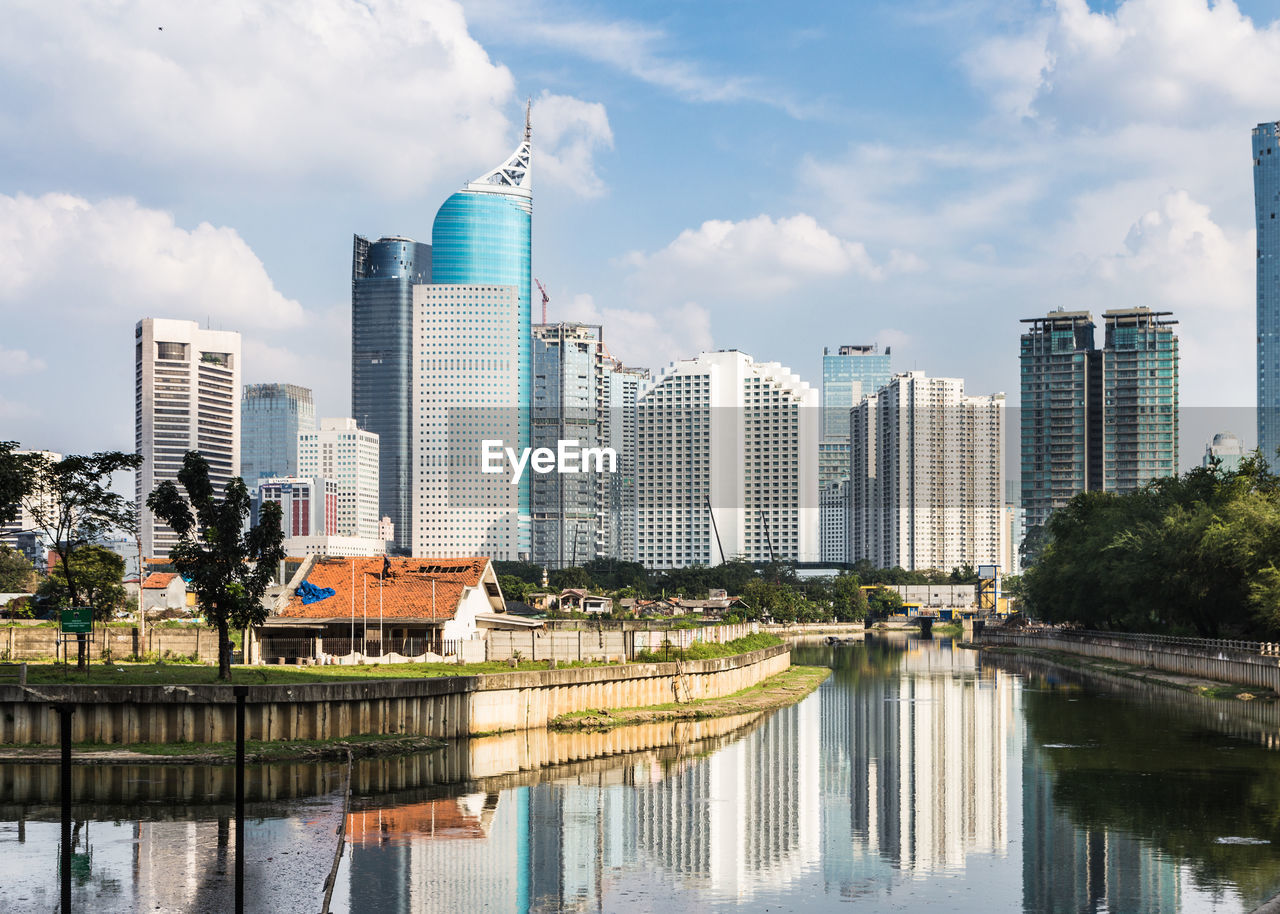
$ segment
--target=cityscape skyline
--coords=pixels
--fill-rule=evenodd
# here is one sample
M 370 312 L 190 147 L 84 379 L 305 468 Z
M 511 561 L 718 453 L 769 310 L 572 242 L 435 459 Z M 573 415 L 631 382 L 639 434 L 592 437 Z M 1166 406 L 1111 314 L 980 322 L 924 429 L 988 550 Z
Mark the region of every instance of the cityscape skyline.
M 835 338 L 893 347 L 896 367 L 964 377 L 973 390 L 1013 392 L 1017 357 L 990 332 L 1028 313 L 1030 302 L 1100 310 L 1137 304 L 1175 312 L 1182 322 L 1184 403 L 1231 406 L 1252 403 L 1253 202 L 1244 160 L 1244 133 L 1277 114 L 1263 92 L 1274 34 L 1260 5 L 1181 3 L 1161 10 L 1132 0 L 1095 11 L 1076 3 L 1008 8 L 987 24 L 980 12 L 874 8 L 832 13 L 790 9 L 794 27 L 779 31 L 763 9 L 709 44 L 687 11 L 614 22 L 572 7 L 524 12 L 519 29 L 484 4 L 440 5 L 413 14 L 466 50 L 432 63 L 436 77 L 471 71 L 483 77 L 466 89 L 444 78 L 406 88 L 438 122 L 425 132 L 420 119 L 392 120 L 320 154 L 317 105 L 347 100 L 323 69 L 297 85 L 298 118 L 280 120 L 266 136 L 293 155 L 288 179 L 219 140 L 200 155 L 158 127 L 140 131 L 149 167 L 138 169 L 84 124 L 89 86 L 128 79 L 139 56 L 159 55 L 218 97 L 229 76 L 222 63 L 184 43 L 197 25 L 216 40 L 247 28 L 293 38 L 300 25 L 263 12 L 236 26 L 212 12 L 174 14 L 161 35 L 138 35 L 85 10 L 62 16 L 30 11 L 15 19 L 11 40 L 57 32 L 73 87 L 47 107 L 66 116 L 54 131 L 29 130 L 4 153 L 11 181 L 0 189 L 0 221 L 13 231 L 18 269 L 0 285 L 6 378 L 0 420 L 23 445 L 72 452 L 127 445 L 127 418 L 112 406 L 129 394 L 123 369 L 104 356 L 78 422 L 58 422 L 35 404 L 57 397 L 77 351 L 106 352 L 113 330 L 143 314 L 189 318 L 244 334 L 246 382 L 287 382 L 313 387 L 327 415 L 354 415 L 334 366 L 346 358 L 345 241 L 353 231 L 427 238 L 433 203 L 511 146 L 528 96 L 545 154 L 533 263 L 551 293 L 551 319 L 601 323 L 619 359 L 653 368 L 707 349 L 738 348 L 817 381 L 821 344 Z M 421 56 L 422 29 L 395 40 L 375 3 L 348 36 L 299 39 L 348 42 L 358 53 Z M 1162 79 L 1185 91 L 1153 104 L 1142 92 L 1118 94 L 1099 112 L 1080 104 L 1101 73 L 1118 72 L 1145 86 Z M 47 66 L 3 71 L 12 97 L 48 98 Z M 874 44 L 893 38 L 906 51 L 899 62 L 881 50 L 854 63 L 825 33 Z M 123 50 L 120 63 L 72 63 L 87 34 Z M 920 148 L 899 111 L 937 119 L 948 139 Z M 413 169 L 394 154 L 369 159 L 368 148 L 412 133 Z M 855 96 L 823 79 L 824 93 L 809 90 L 838 60 L 854 69 Z M 581 36 L 630 40 L 634 54 L 609 57 Z M 564 54 L 557 73 L 527 36 L 536 33 Z M 780 129 L 793 132 L 795 147 L 785 154 L 769 145 Z M 741 75 L 765 34 L 784 36 Z M 40 155 L 46 135 L 68 141 L 59 155 Z M 668 152 L 671 130 L 688 134 L 676 162 Z M 1214 53 L 1247 63 L 1218 76 Z M 438 143 L 463 110 L 471 126 Z M 92 312 L 80 311 L 86 288 L 94 291 Z M 64 330 L 56 347 L 46 331 L 55 322 Z M 259 39 L 246 44 L 246 55 L 266 52 Z M 62 269 L 41 269 L 54 249 Z M 810 66 L 789 78 L 798 53 Z M 357 146 L 364 169 L 347 168 Z M 1227 425 L 1252 445 L 1252 430 Z M 1160 13 L 1168 28 L 1144 28 Z

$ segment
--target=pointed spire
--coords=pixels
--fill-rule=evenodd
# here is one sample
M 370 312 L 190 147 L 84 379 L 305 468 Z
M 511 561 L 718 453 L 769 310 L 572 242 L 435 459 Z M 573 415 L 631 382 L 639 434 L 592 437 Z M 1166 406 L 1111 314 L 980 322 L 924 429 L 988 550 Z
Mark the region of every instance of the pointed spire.
M 531 98 L 527 96 L 526 105 L 526 119 L 524 137 L 525 144 L 531 144 Z
M 520 146 L 500 165 L 466 185 L 467 190 L 474 191 L 505 194 L 527 198 L 531 198 L 530 161 L 531 157 L 531 98 L 526 101 L 526 116 L 524 134 Z

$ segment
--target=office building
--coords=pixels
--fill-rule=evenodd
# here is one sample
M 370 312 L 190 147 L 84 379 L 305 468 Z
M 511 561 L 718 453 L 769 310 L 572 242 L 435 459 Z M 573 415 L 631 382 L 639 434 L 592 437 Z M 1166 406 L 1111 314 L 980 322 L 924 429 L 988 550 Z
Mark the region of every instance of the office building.
M 1155 312 L 1142 307 L 1104 312 L 1104 347 L 1096 349 L 1093 318 L 1087 311 L 1052 311 L 1044 317 L 1023 320 L 1030 326 L 1021 338 L 1021 496 L 1027 530 L 1042 527 L 1052 513 L 1081 491 L 1129 492 L 1154 479 L 1175 474 L 1178 466 L 1178 344 L 1168 312 Z
M 1003 560 L 1004 494 L 1003 449 L 1004 395 L 965 396 L 962 379 L 928 377 L 919 370 L 897 375 L 875 395 L 864 398 L 852 411 L 850 481 L 850 561 L 868 560 L 878 567 L 947 571 L 962 565 L 1000 564 Z
M 639 399 L 638 561 L 654 569 L 716 564 L 737 558 L 753 561 L 815 561 L 819 554 L 819 509 L 817 484 L 818 392 L 779 363 L 758 363 L 738 350 L 705 353 L 672 364 L 643 388 Z
M 381 514 L 379 508 L 379 438 L 375 433 L 361 429 L 354 418 L 325 418 L 320 421 L 319 429 L 300 433 L 297 437 L 298 476 L 319 476 L 335 482 L 338 488 L 337 519 L 337 536 L 378 539 Z
M 634 561 L 635 495 L 635 446 L 638 388 L 644 373 L 628 369 L 609 354 L 599 326 L 561 323 L 534 326 L 533 339 L 532 447 L 556 450 L 559 441 L 575 441 L 583 448 L 612 448 L 617 459 L 611 472 L 533 474 L 530 479 L 532 518 L 532 561 L 550 568 L 577 566 L 594 559 L 608 557 Z
M 248 487 L 254 487 L 260 478 L 298 475 L 297 449 L 299 433 L 315 430 L 316 417 L 312 390 L 292 384 L 265 383 L 245 385 L 241 405 L 241 475 Z
M 1280 222 L 1276 219 L 1280 210 L 1280 122 L 1259 123 L 1252 131 L 1252 140 L 1256 234 L 1256 327 L 1257 439 L 1262 455 L 1274 465 L 1280 445 Z
M 516 560 L 526 553 L 520 547 L 519 493 L 531 470 L 527 465 L 518 482 L 502 447 L 521 453 L 521 420 L 528 412 L 519 408 L 519 298 L 515 285 L 459 285 L 427 284 L 414 287 L 414 410 L 412 430 L 414 445 L 411 555 L 453 557 L 488 556 L 498 560 Z M 488 473 L 484 464 L 485 442 L 498 442 L 499 456 Z
M 282 513 L 282 530 L 286 537 L 338 536 L 338 485 L 336 481 L 317 477 L 281 477 L 262 480 L 258 488 L 261 503 L 274 502 L 280 505 Z
M 1211 466 L 1214 460 L 1218 461 L 1221 470 L 1234 472 L 1239 469 L 1244 457 L 1244 446 L 1237 436 L 1229 432 L 1214 434 L 1212 442 L 1206 446 L 1205 454 L 1202 461 L 1202 466 L 1207 467 Z
M 209 464 L 211 484 L 218 493 L 240 473 L 241 338 L 238 332 L 201 329 L 195 321 L 145 318 L 136 325 L 135 447 L 144 460 L 136 475 L 136 495 L 140 516 L 140 535 L 144 556 L 167 558 L 178 537 L 145 507 L 146 498 L 164 481 L 176 481 L 186 451 L 198 450 Z
M 824 489 L 831 483 L 848 477 L 849 413 L 863 396 L 872 394 L 888 383 L 891 377 L 890 350 L 880 353 L 875 345 L 843 345 L 834 354 L 826 346 L 823 353 L 822 424 L 819 459 L 819 485 Z
M 514 291 L 516 325 L 508 329 L 504 316 L 495 316 L 482 307 L 470 316 L 460 316 L 465 333 L 490 348 L 505 349 L 509 341 L 516 347 L 511 362 L 515 385 L 507 392 L 504 379 L 501 400 L 491 397 L 488 402 L 514 411 L 515 434 L 505 438 L 506 445 L 522 452 L 530 442 L 529 406 L 531 389 L 531 325 L 530 316 L 532 191 L 530 173 L 531 129 L 527 112 L 523 140 L 507 160 L 449 197 L 439 209 L 433 222 L 431 281 L 434 285 L 455 287 L 508 287 Z M 530 485 L 527 476 L 517 484 L 517 520 L 515 551 L 526 556 L 530 550 Z M 399 530 L 399 520 L 391 514 Z
M 431 282 L 432 246 L 402 237 L 383 237 L 373 243 L 357 234 L 353 242 L 352 285 L 352 416 L 361 428 L 379 436 L 379 502 L 382 512 L 391 518 L 396 534 L 395 549 L 407 555 L 411 542 L 411 501 L 413 442 L 411 437 L 413 374 L 412 367 L 413 285 Z

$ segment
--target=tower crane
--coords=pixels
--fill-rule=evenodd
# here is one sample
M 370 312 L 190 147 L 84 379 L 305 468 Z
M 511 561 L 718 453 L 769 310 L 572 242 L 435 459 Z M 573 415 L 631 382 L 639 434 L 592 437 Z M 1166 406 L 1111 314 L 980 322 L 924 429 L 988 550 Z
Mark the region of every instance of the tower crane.
M 549 296 L 542 282 L 535 277 L 534 280 L 541 294 L 542 302 L 542 324 L 547 324 L 547 306 L 549 302 Z

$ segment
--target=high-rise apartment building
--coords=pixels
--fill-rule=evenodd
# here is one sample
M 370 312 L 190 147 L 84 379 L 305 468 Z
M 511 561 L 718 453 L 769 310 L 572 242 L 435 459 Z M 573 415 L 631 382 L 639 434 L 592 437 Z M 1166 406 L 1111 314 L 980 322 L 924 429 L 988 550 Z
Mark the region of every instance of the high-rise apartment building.
M 533 327 L 533 392 L 531 404 L 532 447 L 556 450 L 559 441 L 575 441 L 583 448 L 611 447 L 618 458 L 611 472 L 533 474 L 530 480 L 532 517 L 532 561 L 550 568 L 569 567 L 607 556 L 634 562 L 635 492 L 635 444 L 638 386 L 645 373 L 627 369 L 606 348 L 599 325 L 559 323 Z
M 1104 312 L 1104 346 L 1095 348 L 1093 319 L 1088 312 L 1053 311 L 1044 317 L 1024 320 L 1030 326 L 1021 338 L 1021 497 L 1027 529 L 1042 527 L 1052 513 L 1081 491 L 1129 492 L 1151 480 L 1176 473 L 1178 448 L 1178 342 L 1168 313 L 1135 307 Z
M 1105 339 L 1102 360 L 1104 411 L 1102 447 L 1103 451 L 1103 490 L 1121 493 L 1132 491 L 1152 480 L 1177 474 L 1178 466 L 1178 342 L 1172 328 L 1176 321 L 1168 319 L 1171 313 L 1135 308 L 1104 312 Z
M 819 507 L 817 482 L 818 392 L 779 363 L 758 363 L 742 352 L 732 350 L 707 353 L 671 364 L 642 390 L 639 403 L 638 560 L 652 569 L 718 564 L 738 557 L 751 561 L 815 561 L 819 553 Z
M 875 345 L 843 345 L 834 353 L 823 347 L 822 428 L 819 450 L 819 485 L 825 490 L 830 484 L 848 476 L 849 460 L 850 411 L 864 396 L 872 394 L 888 383 L 892 375 L 890 349 L 881 354 Z
M 260 478 L 298 475 L 298 433 L 315 430 L 316 416 L 311 389 L 290 384 L 265 383 L 245 385 L 241 406 L 241 451 L 240 474 L 248 486 L 253 487 Z
M 379 437 L 372 432 L 361 429 L 354 418 L 322 418 L 318 429 L 300 432 L 296 440 L 298 476 L 323 477 L 337 484 L 336 536 L 378 539 L 381 514 L 379 508 Z
M 1280 222 L 1276 219 L 1280 211 L 1280 122 L 1259 123 L 1252 131 L 1252 141 L 1256 232 L 1256 330 L 1257 428 L 1259 450 L 1268 461 L 1275 465 L 1280 444 Z
M 49 518 L 57 508 L 51 498 L 36 499 L 28 496 L 20 501 L 16 516 L 11 520 L 0 523 L 0 545 L 15 549 L 43 573 L 46 569 L 48 552 L 57 545 L 37 526 L 37 515 Z M 15 454 L 19 456 L 37 456 L 51 464 L 63 460 L 63 455 L 55 452 L 35 450 L 16 450 Z M 138 563 L 134 554 L 134 567 Z
M 1021 500 L 1028 527 L 1041 527 L 1052 511 L 1063 506 L 1079 492 L 1103 488 L 1102 435 L 1102 358 L 1094 343 L 1095 325 L 1088 311 L 1069 312 L 1059 309 L 1042 318 L 1024 319 L 1022 323 L 1030 325 L 1020 340 L 1021 430 Z
M 962 565 L 1002 564 L 1004 520 L 1004 480 L 1003 461 L 1004 395 L 966 396 L 960 378 L 928 378 L 921 370 L 897 375 L 875 395 L 864 398 L 852 411 L 850 482 L 850 561 L 866 559 L 879 567 L 949 570 Z
M 401 237 L 385 237 L 373 242 L 355 235 L 352 268 L 352 416 L 361 427 L 379 436 L 379 502 L 383 513 L 391 518 L 394 526 L 396 551 L 407 554 L 411 545 L 411 494 L 414 441 L 411 436 L 413 375 L 412 354 L 413 332 L 413 285 L 431 282 L 432 246 Z
M 145 500 L 163 480 L 176 481 L 186 451 L 198 450 L 209 464 L 211 482 L 218 493 L 240 472 L 241 341 L 239 332 L 203 330 L 193 321 L 145 318 L 136 324 L 135 383 L 135 447 L 144 460 L 135 477 L 142 549 L 145 556 L 167 557 L 178 537 L 145 507 Z
M 820 560 L 824 563 L 844 563 L 848 561 L 848 532 L 850 483 L 847 476 L 843 479 L 829 483 L 820 489 L 821 527 L 821 553 Z
M 527 114 L 523 141 L 507 160 L 449 197 L 439 209 L 433 222 L 431 282 L 439 286 L 508 287 L 514 290 L 516 325 L 509 329 L 481 309 L 464 319 L 464 331 L 491 347 L 505 348 L 507 340 L 498 336 L 508 333 L 516 348 L 511 364 L 516 384 L 510 392 L 502 390 L 503 400 L 492 398 L 487 402 L 514 411 L 516 434 L 505 441 L 519 451 L 530 445 L 529 405 L 531 389 L 531 323 L 530 318 L 532 190 L 530 174 L 531 130 Z M 526 554 L 530 551 L 530 521 L 529 482 L 526 476 L 517 486 L 517 509 L 516 552 Z
M 428 284 L 414 288 L 414 409 L 412 431 L 414 446 L 411 555 L 432 557 L 487 556 L 500 560 L 515 560 L 521 557 L 519 493 L 531 470 L 526 466 L 518 483 L 503 448 L 521 453 L 521 419 L 528 411 L 520 408 L 519 365 L 519 297 L 515 285 L 460 285 Z M 498 458 L 489 464 L 495 471 L 485 471 L 485 442 L 497 442 Z

